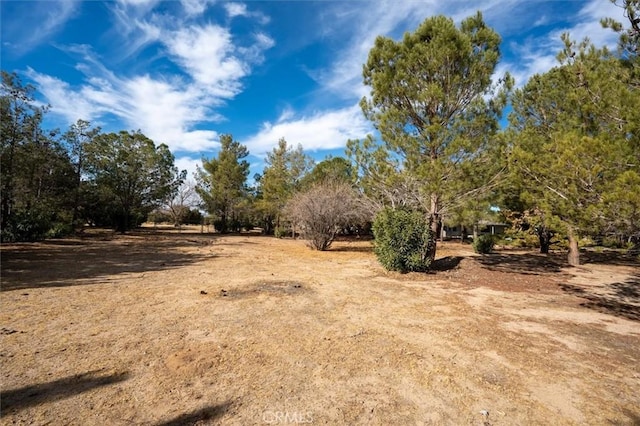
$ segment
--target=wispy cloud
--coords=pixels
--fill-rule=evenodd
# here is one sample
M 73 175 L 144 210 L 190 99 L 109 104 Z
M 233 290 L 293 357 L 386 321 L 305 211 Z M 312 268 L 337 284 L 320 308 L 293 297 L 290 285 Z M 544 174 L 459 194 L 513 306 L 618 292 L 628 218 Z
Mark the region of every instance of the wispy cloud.
M 193 180 L 198 167 L 203 165 L 202 164 L 201 158 L 194 158 L 186 156 L 180 156 L 175 159 L 175 166 L 180 170 L 187 170 L 187 179 Z
M 256 10 L 250 10 L 245 3 L 237 2 L 225 2 L 223 5 L 226 12 L 228 18 L 232 19 L 238 17 L 245 17 L 255 19 L 259 24 L 265 25 L 270 22 L 270 18 L 262 13 Z
M 27 76 L 37 83 L 39 90 L 52 106 L 53 112 L 65 118 L 68 123 L 72 123 L 81 118 L 89 118 L 94 117 L 99 114 L 99 108 L 93 103 L 87 100 L 81 92 L 74 91 L 68 83 L 57 78 L 47 75 L 39 73 L 28 67 L 27 72 Z
M 564 48 L 561 38 L 562 33 L 569 33 L 572 40 L 581 41 L 586 38 L 599 47 L 605 46 L 613 49 L 617 40 L 617 35 L 610 30 L 602 28 L 600 20 L 606 17 L 616 17 L 621 13 L 619 8 L 607 1 L 591 0 L 585 4 L 574 17 L 572 24 L 552 32 L 530 37 L 518 43 L 514 43 L 508 48 L 516 53 L 517 60 L 503 62 L 500 66 L 500 70 L 511 72 L 515 79 L 517 86 L 522 86 L 535 74 L 543 73 L 559 64 L 556 58 L 557 54 Z
M 147 8 L 151 7 L 159 2 L 161 0 L 117 0 L 117 4 L 118 3 L 128 6 L 140 7 Z
M 127 124 L 129 129 L 141 129 L 145 134 L 158 143 L 165 143 L 174 151 L 198 152 L 211 149 L 217 145 L 218 134 L 214 131 L 192 129 L 197 124 L 210 121 L 217 116 L 208 109 L 201 93 L 197 89 L 181 90 L 180 86 L 153 79 L 148 76 L 141 76 L 130 79 L 121 79 L 111 76 L 91 77 L 78 89 L 61 80 L 29 69 L 28 74 L 38 85 L 40 91 L 52 106 L 51 113 L 61 115 L 71 124 L 80 118 L 95 121 L 99 124 L 110 116 L 116 116 Z
M 226 11 L 228 16 L 231 18 L 239 16 L 247 16 L 248 12 L 246 4 L 242 3 L 233 2 L 225 3 L 224 7 Z
M 181 4 L 188 16 L 195 16 L 203 14 L 211 4 L 215 3 L 215 0 L 181 0 Z
M 476 4 L 467 8 L 463 2 L 454 2 L 455 6 L 434 0 L 418 2 L 393 2 L 389 1 L 367 2 L 337 2 L 323 3 L 327 7 L 317 17 L 317 26 L 326 42 L 333 40 L 336 49 L 333 61 L 325 68 L 307 70 L 308 75 L 318 83 L 319 90 L 335 101 L 345 106 L 309 114 L 301 114 L 287 108 L 275 123 L 270 122 L 264 123 L 261 129 L 246 141 L 251 153 L 261 155 L 268 151 L 283 137 L 293 144 L 301 143 L 306 150 L 329 150 L 343 148 L 348 139 L 361 138 L 374 130 L 364 117 L 356 102 L 370 90 L 362 84 L 362 67 L 377 36 L 384 35 L 398 38 L 406 31 L 412 31 L 428 16 L 454 10 L 459 14 L 453 19 L 462 19 L 476 12 Z M 497 0 L 484 0 L 488 7 L 497 4 Z
M 4 39 L 20 40 L 20 43 L 11 44 L 3 43 L 3 49 L 17 55 L 23 55 L 40 44 L 48 42 L 55 33 L 62 29 L 67 22 L 75 16 L 79 3 L 74 0 L 61 0 L 53 2 L 39 2 L 36 7 L 34 2 L 16 2 L 10 5 L 18 10 L 13 11 L 15 18 L 9 22 L 3 21 L 3 27 L 2 31 Z
M 435 1 L 413 2 L 400 2 L 381 1 L 377 2 L 350 2 L 330 4 L 320 18 L 324 22 L 331 23 L 326 26 L 325 36 L 330 39 L 334 39 L 338 49 L 335 55 L 335 59 L 329 68 L 311 71 L 310 76 L 316 80 L 324 89 L 343 98 L 360 98 L 366 91 L 362 84 L 362 64 L 366 61 L 369 51 L 378 35 L 387 35 L 416 26 L 421 18 L 433 12 Z
M 373 130 L 370 124 L 365 120 L 358 104 L 350 107 L 335 110 L 321 111 L 305 116 L 297 116 L 289 109 L 285 110 L 275 123 L 265 122 L 259 132 L 244 142 L 253 155 L 261 156 L 272 149 L 277 143 L 280 138 L 284 138 L 292 145 L 301 144 L 305 150 L 312 151 L 332 150 L 344 147 L 348 139 L 356 139 L 364 137 Z
M 474 2 L 428 0 L 417 2 L 390 2 L 386 1 L 335 3 L 328 6 L 321 18 L 323 22 L 332 22 L 325 31 L 324 37 L 340 40 L 336 44 L 337 49 L 333 63 L 327 68 L 309 71 L 309 75 L 318 82 L 322 89 L 344 99 L 360 98 L 369 91 L 362 83 L 362 67 L 377 36 L 382 35 L 398 38 L 406 31 L 413 31 L 426 17 L 441 14 L 450 16 L 456 23 L 480 10 L 487 22 L 499 31 L 522 31 L 522 25 L 543 25 L 548 19 L 544 14 L 544 4 L 540 3 L 538 7 L 526 7 L 521 0 L 482 0 Z M 555 65 L 555 57 L 561 48 L 560 33 L 569 31 L 573 38 L 579 40 L 587 36 L 597 45 L 614 46 L 616 37 L 612 32 L 601 28 L 599 22 L 602 17 L 620 15 L 620 9 L 608 1 L 590 0 L 581 7 L 571 23 L 559 31 L 532 36 L 520 45 L 510 46 L 524 55 L 516 61 L 501 63 L 497 72 L 509 71 L 516 76 L 518 84 L 522 84 L 534 73 L 546 71 Z
M 425 0 L 401 2 L 391 1 L 337 3 L 326 9 L 321 20 L 332 23 L 331 30 L 324 36 L 336 39 L 337 51 L 335 60 L 329 68 L 318 70 L 312 70 L 309 74 L 326 90 L 343 98 L 360 98 L 369 91 L 362 85 L 362 67 L 365 62 L 377 36 L 381 35 L 398 39 L 407 31 L 414 31 L 425 18 L 440 14 L 451 16 L 454 21 L 458 22 L 474 14 L 479 10 L 483 11 L 485 20 L 495 22 L 511 20 L 517 0 L 482 0 L 474 2 Z
M 248 64 L 241 58 L 234 55 L 234 46 L 231 40 L 231 35 L 228 30 L 216 25 L 211 24 L 201 27 L 189 27 L 172 32 L 171 36 L 164 40 L 169 52 L 181 66 L 185 69 L 195 82 L 214 96 L 225 98 L 232 97 L 240 91 L 240 81 L 249 71 Z
M 140 129 L 157 143 L 165 143 L 175 152 L 194 153 L 213 150 L 218 145 L 218 133 L 211 129 L 213 124 L 223 119 L 216 109 L 242 91 L 242 79 L 250 74 L 252 67 L 263 60 L 263 52 L 275 43 L 267 34 L 259 32 L 242 44 L 234 42 L 230 29 L 212 23 L 183 25 L 186 21 L 178 19 L 170 20 L 152 13 L 148 15 L 138 13 L 153 5 L 153 1 L 131 4 L 132 0 L 118 4 L 113 9 L 115 19 L 128 25 L 125 30 L 137 36 L 132 37 L 135 48 L 148 43 L 155 43 L 167 52 L 164 59 L 173 62 L 174 67 L 164 69 L 152 75 L 145 73 L 116 74 L 95 55 L 89 46 L 81 45 L 61 47 L 69 54 L 79 59 L 76 69 L 84 74 L 84 82 L 73 85 L 30 68 L 28 74 L 38 85 L 40 91 L 52 106 L 51 113 L 63 116 L 70 124 L 80 118 L 93 121 L 97 124 L 112 117 L 119 119 L 132 129 Z M 124 8 L 132 9 L 133 18 L 127 21 Z

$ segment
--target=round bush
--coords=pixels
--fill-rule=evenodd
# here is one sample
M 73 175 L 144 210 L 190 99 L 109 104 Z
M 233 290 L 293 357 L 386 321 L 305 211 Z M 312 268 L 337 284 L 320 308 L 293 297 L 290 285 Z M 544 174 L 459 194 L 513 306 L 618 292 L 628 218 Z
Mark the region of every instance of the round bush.
M 435 242 L 427 220 L 424 214 L 420 212 L 401 209 L 393 209 L 387 208 L 377 214 L 373 223 L 374 245 L 374 251 L 381 264 L 388 270 L 403 272 L 423 272 L 429 269 L 431 262 L 429 254 Z
M 475 252 L 481 254 L 486 254 L 491 253 L 494 247 L 495 243 L 495 239 L 493 235 L 488 235 L 484 234 L 486 235 L 481 235 L 476 238 L 473 242 L 473 247 Z

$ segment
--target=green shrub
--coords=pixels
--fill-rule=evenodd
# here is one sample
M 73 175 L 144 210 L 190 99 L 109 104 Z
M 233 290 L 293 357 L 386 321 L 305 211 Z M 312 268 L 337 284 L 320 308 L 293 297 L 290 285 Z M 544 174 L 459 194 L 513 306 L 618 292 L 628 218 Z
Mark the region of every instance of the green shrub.
M 608 248 L 621 248 L 625 247 L 626 243 L 626 240 L 617 235 L 613 235 L 615 236 L 606 236 L 602 238 L 602 246 Z
M 163 211 L 159 210 L 153 210 L 147 217 L 147 221 L 155 223 L 170 223 L 173 221 L 172 220 L 171 216 L 167 213 Z
M 410 272 L 423 272 L 429 269 L 431 260 L 428 256 L 435 242 L 427 220 L 422 212 L 387 208 L 377 214 L 373 223 L 374 245 L 374 251 L 381 264 L 388 270 L 398 271 L 403 273 Z
M 496 241 L 494 235 L 481 235 L 476 238 L 473 242 L 473 248 L 476 253 L 485 254 L 490 253 L 493 249 Z
M 14 213 L 6 228 L 2 230 L 2 241 L 36 241 L 46 239 L 47 233 L 53 225 L 52 214 L 41 210 L 35 209 L 27 210 L 19 210 Z
M 274 229 L 274 236 L 277 238 L 285 238 L 287 235 L 288 231 L 287 227 L 283 226 L 276 226 Z
M 196 209 L 188 209 L 188 210 L 182 220 L 184 224 L 194 225 L 198 225 L 202 223 L 203 221 L 203 216 L 201 212 Z
M 65 223 L 57 222 L 48 231 L 46 235 L 47 238 L 60 238 L 68 236 L 74 234 L 74 229 L 73 225 L 69 223 Z
M 579 240 L 579 247 L 593 247 L 597 245 L 597 242 L 592 237 L 588 236 L 584 237 Z
M 516 230 L 512 229 L 507 229 L 503 235 L 501 244 L 514 248 L 538 248 L 540 244 L 538 236 L 531 231 Z

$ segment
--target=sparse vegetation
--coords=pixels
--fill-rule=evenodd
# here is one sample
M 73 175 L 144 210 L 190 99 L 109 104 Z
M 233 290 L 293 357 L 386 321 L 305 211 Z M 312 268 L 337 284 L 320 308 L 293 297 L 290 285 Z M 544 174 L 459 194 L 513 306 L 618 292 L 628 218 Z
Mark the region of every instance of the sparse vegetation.
M 303 238 L 312 249 L 323 251 L 329 248 L 337 235 L 342 229 L 350 225 L 355 225 L 362 221 L 365 216 L 363 209 L 357 194 L 350 184 L 337 181 L 325 181 L 314 185 L 309 189 L 295 195 L 287 205 L 286 210 L 288 216 L 295 224 Z

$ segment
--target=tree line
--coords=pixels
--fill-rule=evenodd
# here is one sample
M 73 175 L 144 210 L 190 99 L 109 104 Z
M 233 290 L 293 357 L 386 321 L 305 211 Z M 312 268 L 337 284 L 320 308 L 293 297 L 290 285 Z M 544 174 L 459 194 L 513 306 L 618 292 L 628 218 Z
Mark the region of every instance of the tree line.
M 372 223 L 387 240 L 399 234 L 388 231 L 402 221 L 401 229 L 429 229 L 403 237 L 418 247 L 408 263 L 394 260 L 390 263 L 415 265 L 421 271 L 436 257 L 436 239 L 445 224 L 471 227 L 490 217 L 510 223 L 513 236 L 533 237 L 543 253 L 557 240 L 567 240 L 570 264 L 579 264 L 579 239 L 586 237 L 609 237 L 637 241 L 640 232 L 640 90 L 640 0 L 624 0 L 620 6 L 631 27 L 627 30 L 613 18 L 601 22 L 621 35 L 616 52 L 563 35 L 564 49 L 558 53 L 558 65 L 515 89 L 510 75 L 494 76 L 500 57 L 500 35 L 485 23 L 480 12 L 457 25 L 447 16 L 428 17 L 414 32 L 407 32 L 400 41 L 378 36 L 363 68 L 363 78 L 371 93 L 360 102 L 364 115 L 373 123 L 378 135 L 347 141 L 346 158 L 334 157 L 315 164 L 299 145 L 295 148 L 282 139 L 266 157 L 266 167 L 249 185 L 248 149 L 230 135 L 222 135 L 216 158 L 203 159 L 193 182 L 186 181 L 185 171 L 179 171 L 166 144 L 157 145 L 140 132 L 105 133 L 81 119 L 65 132 L 42 130 L 42 118 L 48 108 L 36 105 L 33 86 L 23 84 L 17 75 L 2 72 L 2 187 L 1 220 L 3 241 L 31 239 L 60 235 L 86 223 L 113 227 L 123 232 L 160 211 L 178 225 L 189 216 L 200 218 L 199 209 L 207 212 L 217 231 L 228 233 L 258 226 L 267 234 L 302 233 L 314 249 L 327 249 L 338 232 L 367 231 Z M 508 124 L 500 126 L 508 106 Z
M 2 241 L 27 241 L 68 234 L 84 224 L 113 227 L 122 232 L 143 222 L 151 211 L 174 193 L 184 179 L 186 173 L 178 171 L 174 164 L 174 156 L 165 144 L 158 145 L 139 131 L 104 133 L 86 121 L 79 120 L 62 133 L 58 130 L 45 131 L 41 125 L 48 107 L 38 105 L 34 98 L 35 87 L 22 82 L 16 74 L 2 71 L 1 121 L 2 143 L 0 155 L 1 181 L 0 223 Z

